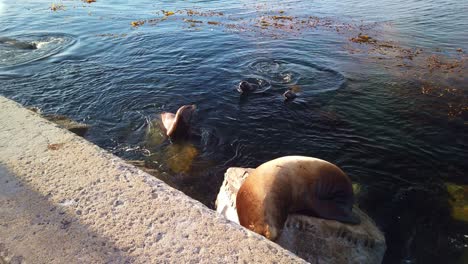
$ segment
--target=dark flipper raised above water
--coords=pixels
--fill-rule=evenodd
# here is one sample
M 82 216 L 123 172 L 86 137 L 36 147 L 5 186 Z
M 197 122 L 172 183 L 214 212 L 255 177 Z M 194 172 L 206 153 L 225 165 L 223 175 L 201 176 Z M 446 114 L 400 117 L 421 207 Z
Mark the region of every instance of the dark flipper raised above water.
M 15 39 L 4 37 L 0 37 L 0 44 L 3 44 L 8 45 L 14 47 L 18 49 L 31 49 L 29 50 L 37 49 L 37 45 L 34 43 L 30 42 L 20 41 Z

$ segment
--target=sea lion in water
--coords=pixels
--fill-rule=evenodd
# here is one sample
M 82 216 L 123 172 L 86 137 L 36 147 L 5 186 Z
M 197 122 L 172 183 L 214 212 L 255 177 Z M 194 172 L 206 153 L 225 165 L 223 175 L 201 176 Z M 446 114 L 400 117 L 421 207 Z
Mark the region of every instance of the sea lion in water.
M 258 84 L 250 83 L 246 81 L 241 81 L 238 86 L 237 90 L 242 94 L 247 94 L 256 90 L 260 87 Z
M 195 105 L 184 105 L 177 110 L 176 114 L 165 112 L 161 113 L 161 119 L 164 127 L 166 131 L 166 135 L 172 139 L 176 139 L 185 138 L 189 135 L 190 131 L 190 123 L 193 113 L 196 108 Z
M 18 40 L 5 37 L 0 37 L 0 44 L 6 44 L 14 47 L 20 49 L 31 49 L 29 50 L 37 49 L 37 45 L 35 43 L 20 41 Z
M 236 204 L 239 222 L 243 226 L 272 240 L 276 239 L 281 231 L 289 213 L 300 213 L 357 225 L 361 221 L 352 212 L 354 197 L 351 181 L 345 173 L 336 166 L 326 161 L 315 158 L 302 156 L 286 156 L 264 163 L 255 169 L 247 178 L 240 188 L 236 198 Z
M 296 98 L 297 96 L 297 94 L 296 93 L 291 90 L 293 89 L 289 89 L 284 93 L 283 94 L 284 100 L 286 101 L 290 101 Z

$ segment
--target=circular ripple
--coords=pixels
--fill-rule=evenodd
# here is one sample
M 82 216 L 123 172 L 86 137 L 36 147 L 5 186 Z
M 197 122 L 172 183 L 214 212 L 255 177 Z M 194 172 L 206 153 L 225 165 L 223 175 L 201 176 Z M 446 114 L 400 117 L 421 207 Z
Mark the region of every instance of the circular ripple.
M 265 74 L 269 75 L 278 73 L 281 67 L 282 62 L 281 61 L 266 59 L 260 59 L 253 62 L 249 65 L 249 67 L 258 73 Z
M 59 53 L 68 47 L 74 44 L 76 40 L 74 36 L 66 34 L 43 33 L 45 34 L 35 34 L 11 36 L 7 37 L 9 39 L 20 42 L 35 44 L 38 49 L 23 49 L 11 44 L 11 41 L 0 43 L 0 67 L 8 67 L 21 65 L 46 58 Z
M 312 94 L 340 89 L 345 83 L 345 77 L 339 72 L 333 69 L 317 65 L 313 63 L 300 60 L 286 59 L 271 59 L 259 58 L 261 59 L 256 59 L 248 64 L 249 69 L 253 71 L 252 74 L 257 74 L 263 78 L 274 86 L 283 88 L 285 87 L 295 86 L 303 95 Z

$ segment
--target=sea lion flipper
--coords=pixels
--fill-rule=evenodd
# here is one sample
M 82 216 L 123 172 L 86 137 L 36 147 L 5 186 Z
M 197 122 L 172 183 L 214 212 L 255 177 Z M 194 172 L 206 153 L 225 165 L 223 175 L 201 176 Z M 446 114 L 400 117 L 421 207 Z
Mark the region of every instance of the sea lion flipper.
M 161 112 L 161 119 L 163 124 L 167 131 L 168 130 L 172 127 L 172 126 L 174 122 L 175 118 L 175 114 L 167 112 L 163 112 L 162 114 Z
M 176 114 L 171 113 L 167 112 L 163 112 L 161 115 L 161 119 L 164 127 L 166 131 L 166 135 L 172 139 L 177 138 L 183 138 L 187 137 L 189 133 L 190 123 L 192 115 L 196 108 L 195 105 L 185 105 L 180 107 L 176 113 Z
M 337 220 L 344 223 L 353 224 L 360 224 L 360 220 L 358 216 L 351 211 L 353 210 L 346 206 L 340 204 L 333 200 L 322 200 L 318 199 L 314 201 L 314 210 L 317 215 L 325 219 Z
M 183 109 L 182 107 L 179 109 L 182 109 L 180 114 L 182 117 L 183 121 L 187 124 L 189 124 L 191 122 L 192 116 L 196 108 L 196 106 L 194 105 L 190 105 L 186 106 L 183 106 Z

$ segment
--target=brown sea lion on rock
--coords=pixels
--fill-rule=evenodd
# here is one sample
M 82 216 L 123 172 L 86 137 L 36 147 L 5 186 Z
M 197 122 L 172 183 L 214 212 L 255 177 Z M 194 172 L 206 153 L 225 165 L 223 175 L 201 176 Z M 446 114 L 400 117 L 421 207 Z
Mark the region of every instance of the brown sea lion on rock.
M 176 114 L 171 113 L 167 112 L 163 112 L 161 115 L 161 119 L 164 127 L 166 131 L 166 135 L 172 139 L 176 139 L 183 138 L 187 137 L 190 131 L 190 124 L 193 112 L 196 108 L 195 105 L 184 105 L 177 110 Z
M 239 190 L 236 200 L 237 211 L 240 224 L 255 232 L 260 234 L 271 240 L 275 240 L 281 231 L 289 213 L 301 213 L 352 224 L 359 224 L 360 220 L 352 212 L 354 197 L 351 181 L 345 173 L 336 166 L 326 161 L 315 158 L 300 156 L 287 156 L 272 160 L 261 165 L 249 175 Z

